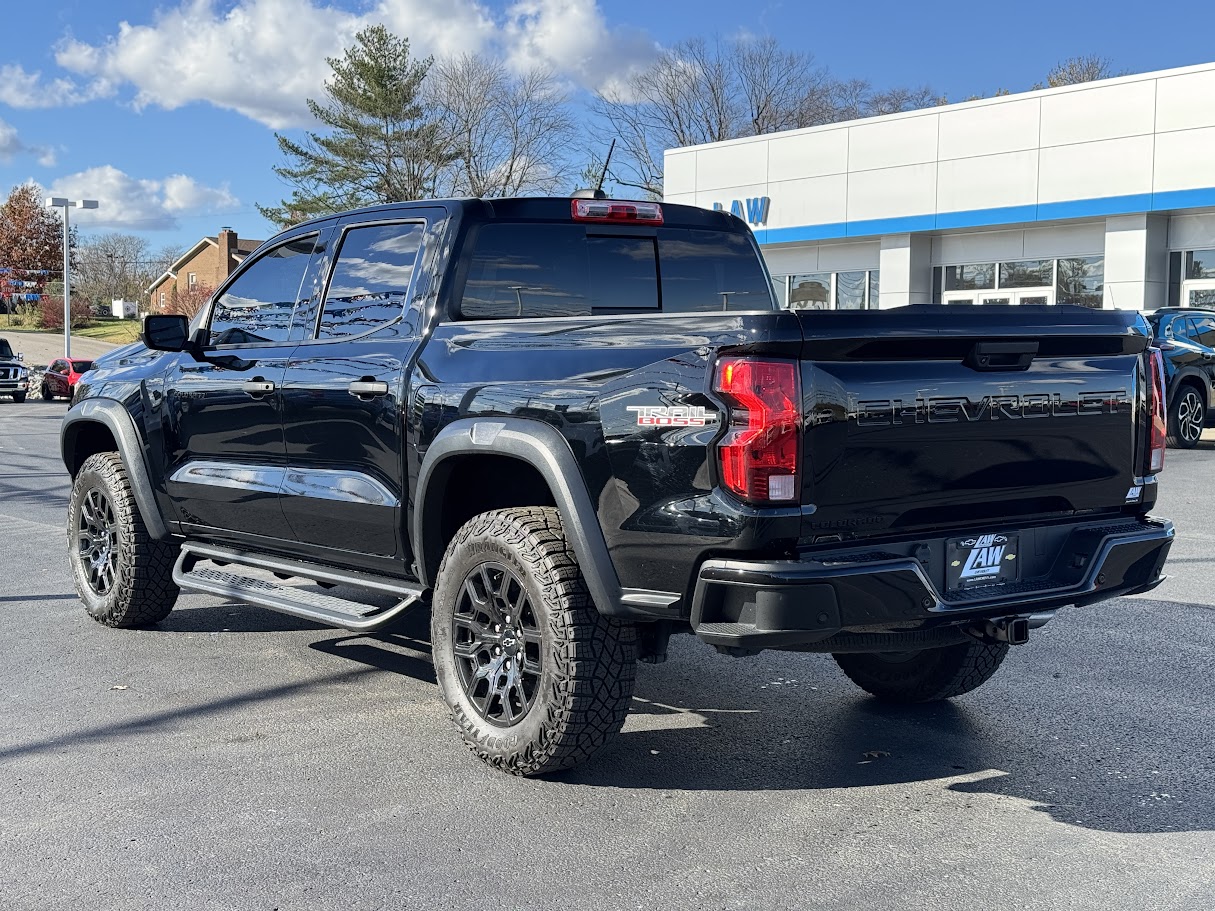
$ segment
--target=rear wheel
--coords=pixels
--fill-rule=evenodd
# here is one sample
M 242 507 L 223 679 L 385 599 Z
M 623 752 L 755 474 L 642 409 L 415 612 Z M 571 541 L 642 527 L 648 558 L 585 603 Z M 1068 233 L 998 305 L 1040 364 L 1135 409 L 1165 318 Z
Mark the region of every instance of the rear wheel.
M 633 693 L 636 658 L 636 631 L 633 624 L 602 616 L 591 601 L 556 508 L 530 507 L 497 510 L 475 517 L 459 530 L 445 554 L 435 591 L 432 614 L 432 650 L 439 687 L 467 746 L 487 764 L 515 775 L 537 775 L 566 769 L 585 761 L 614 738 L 626 718 Z
M 1198 443 L 1204 428 L 1205 406 L 1200 392 L 1190 384 L 1180 388 L 1169 410 L 1167 444 L 1176 448 L 1194 448 Z
M 171 576 L 179 548 L 168 542 L 155 540 L 149 535 L 137 507 L 127 474 L 118 453 L 100 453 L 87 458 L 73 482 L 69 506 L 68 542 L 75 586 L 89 614 L 97 621 L 112 627 L 137 627 L 156 624 L 170 614 L 179 591 Z
M 901 703 L 923 703 L 955 697 L 975 689 L 989 679 L 999 667 L 1008 651 L 1008 643 L 987 643 L 977 640 L 944 647 L 907 652 L 871 653 L 838 653 L 833 656 L 838 665 L 853 682 L 869 693 L 885 701 Z

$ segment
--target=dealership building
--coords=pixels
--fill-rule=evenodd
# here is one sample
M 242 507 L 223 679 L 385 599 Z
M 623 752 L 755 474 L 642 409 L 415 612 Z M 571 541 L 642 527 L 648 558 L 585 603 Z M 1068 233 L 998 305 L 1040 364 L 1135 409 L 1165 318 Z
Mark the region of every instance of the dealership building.
M 1215 63 L 906 112 L 905 113 L 666 151 L 665 201 L 733 211 L 751 223 L 783 302 L 795 308 L 884 308 L 910 304 L 1080 304 L 1093 307 L 1147 309 L 1168 305 L 1215 307 Z

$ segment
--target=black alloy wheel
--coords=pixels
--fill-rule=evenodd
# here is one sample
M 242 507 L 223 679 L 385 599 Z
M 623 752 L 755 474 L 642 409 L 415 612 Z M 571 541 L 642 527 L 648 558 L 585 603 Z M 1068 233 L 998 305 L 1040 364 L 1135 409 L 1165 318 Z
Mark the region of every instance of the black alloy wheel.
M 479 716 L 491 724 L 506 727 L 520 722 L 532 708 L 542 677 L 542 632 L 528 592 L 522 581 L 511 569 L 498 561 L 478 565 L 465 577 L 459 593 L 452 624 L 453 649 L 460 680 L 466 696 Z
M 69 559 L 75 586 L 88 613 L 99 622 L 112 627 L 135 627 L 153 625 L 169 615 L 179 591 L 171 576 L 180 547 L 170 539 L 158 540 L 151 537 L 136 504 L 133 489 L 120 456 L 112 452 L 94 454 L 86 459 L 74 478 L 68 506 L 67 539 Z
M 637 628 L 631 623 L 601 614 L 593 602 L 557 508 L 532 506 L 492 510 L 468 520 L 450 541 L 437 574 L 431 613 L 432 654 L 439 690 L 466 745 L 486 764 L 511 774 L 532 776 L 556 772 L 585 762 L 618 735 L 632 701 L 637 657 Z
M 113 504 L 105 493 L 99 488 L 93 488 L 86 493 L 81 504 L 76 532 L 76 555 L 83 571 L 83 577 L 92 591 L 99 596 L 108 595 L 114 586 L 119 560 L 119 527 Z

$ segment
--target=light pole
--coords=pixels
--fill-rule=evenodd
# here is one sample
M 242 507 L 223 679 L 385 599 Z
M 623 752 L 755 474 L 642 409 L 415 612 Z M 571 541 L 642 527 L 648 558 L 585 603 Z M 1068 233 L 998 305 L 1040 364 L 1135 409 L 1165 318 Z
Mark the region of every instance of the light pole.
M 46 207 L 63 208 L 63 254 L 64 260 L 63 273 L 64 329 L 65 358 L 70 358 L 70 248 L 68 208 L 73 207 L 85 209 L 97 209 L 99 205 L 97 200 L 71 200 L 61 197 L 47 197 L 45 201 Z

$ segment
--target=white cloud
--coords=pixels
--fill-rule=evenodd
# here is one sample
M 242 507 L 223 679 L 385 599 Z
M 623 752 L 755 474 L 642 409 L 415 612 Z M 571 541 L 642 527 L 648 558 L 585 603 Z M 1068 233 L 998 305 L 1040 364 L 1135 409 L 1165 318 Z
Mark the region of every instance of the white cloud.
M 644 31 L 630 27 L 610 28 L 595 0 L 519 0 L 507 10 L 505 53 L 510 64 L 519 70 L 538 65 L 545 66 L 589 89 L 599 89 L 620 81 L 628 72 L 651 61 L 658 52 L 658 46 Z
M 97 199 L 100 207 L 95 210 L 72 210 L 72 221 L 88 227 L 108 227 L 135 230 L 154 230 L 177 228 L 177 216 L 186 212 L 208 214 L 235 210 L 241 203 L 225 186 L 217 188 L 204 186 L 188 176 L 177 174 L 160 180 L 135 178 L 109 165 L 93 168 L 57 179 L 49 187 L 49 193 L 74 199 Z
M 62 78 L 44 80 L 40 71 L 28 72 L 19 64 L 0 65 L 0 102 L 15 108 L 37 108 L 60 107 L 82 103 L 107 94 L 112 90 L 104 80 L 96 80 L 83 87 L 73 80 Z
M 54 166 L 56 158 L 55 152 L 51 147 L 36 145 L 29 145 L 20 139 L 16 128 L 0 119 L 0 162 L 10 162 L 19 155 L 33 155 L 40 165 L 47 167 Z
M 379 22 L 398 34 L 408 36 L 415 56 L 484 52 L 499 53 L 518 69 L 543 63 L 583 87 L 598 88 L 653 56 L 657 46 L 638 29 L 609 28 L 595 0 L 520 0 L 499 15 L 477 0 L 381 0 L 361 14 L 312 0 L 242 0 L 221 5 L 214 0 L 186 0 L 179 6 L 156 14 L 151 24 L 120 23 L 117 34 L 97 46 L 68 38 L 59 45 L 56 60 L 63 68 L 92 80 L 88 92 L 101 93 L 123 85 L 134 87 L 136 107 L 156 106 L 172 110 L 197 100 L 235 111 L 276 129 L 310 124 L 305 99 L 319 97 L 330 70 L 324 58 L 339 56 L 360 29 Z M 62 80 L 44 85 L 43 97 L 52 97 L 56 86 Z

